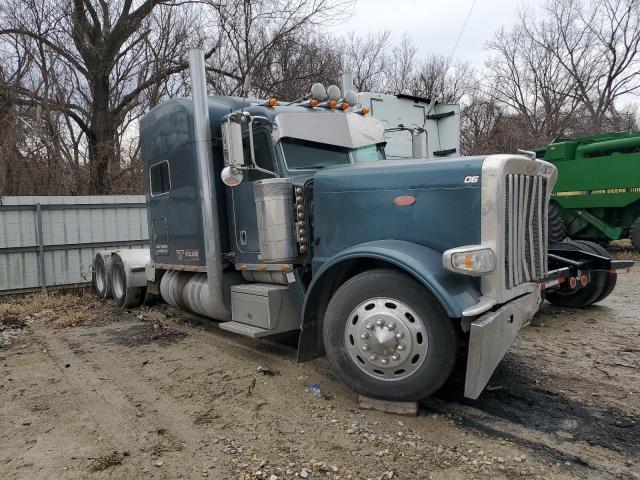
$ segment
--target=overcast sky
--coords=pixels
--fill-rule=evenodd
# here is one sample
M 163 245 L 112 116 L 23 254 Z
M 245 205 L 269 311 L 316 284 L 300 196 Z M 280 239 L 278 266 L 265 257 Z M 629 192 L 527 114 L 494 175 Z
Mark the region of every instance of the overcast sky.
M 391 30 L 393 40 L 399 40 L 405 32 L 409 35 L 420 54 L 436 53 L 448 56 L 451 52 L 474 0 L 357 0 L 353 17 L 346 23 L 335 27 L 338 34 L 354 31 L 361 35 L 369 31 Z M 483 46 L 501 26 L 512 24 L 516 19 L 519 7 L 523 5 L 535 8 L 543 4 L 544 0 L 477 0 L 454 56 L 462 60 L 467 60 L 476 68 L 481 68 L 487 54 Z

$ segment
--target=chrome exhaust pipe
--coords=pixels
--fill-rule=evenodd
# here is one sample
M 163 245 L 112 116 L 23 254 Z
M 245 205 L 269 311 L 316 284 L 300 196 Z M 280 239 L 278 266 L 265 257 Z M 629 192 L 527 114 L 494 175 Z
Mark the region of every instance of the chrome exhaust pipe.
M 190 75 L 192 84 L 192 93 L 194 117 L 197 160 L 200 181 L 199 185 L 203 223 L 208 292 L 208 301 L 206 306 L 207 316 L 220 320 L 231 320 L 230 308 L 224 297 L 223 284 L 222 250 L 220 236 L 220 227 L 213 164 L 209 118 L 208 100 L 206 88 L 206 76 L 204 58 L 204 52 L 200 49 L 191 49 L 189 56 Z

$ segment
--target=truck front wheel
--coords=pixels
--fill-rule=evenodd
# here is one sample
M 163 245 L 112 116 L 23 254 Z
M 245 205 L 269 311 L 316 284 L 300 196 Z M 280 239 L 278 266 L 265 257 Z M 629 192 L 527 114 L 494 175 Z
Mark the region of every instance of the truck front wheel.
M 457 357 L 457 334 L 453 323 L 430 293 L 425 288 L 407 274 L 391 269 L 375 269 L 357 275 L 345 282 L 335 293 L 331 299 L 326 312 L 323 328 L 323 337 L 328 359 L 336 373 L 345 384 L 360 394 L 375 398 L 398 401 L 413 401 L 427 397 L 439 389 L 451 374 Z

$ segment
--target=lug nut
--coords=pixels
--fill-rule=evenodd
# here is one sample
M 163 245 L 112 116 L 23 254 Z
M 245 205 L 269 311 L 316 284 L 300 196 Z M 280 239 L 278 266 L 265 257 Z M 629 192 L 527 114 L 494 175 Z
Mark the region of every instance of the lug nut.
M 366 324 L 365 328 L 368 330 L 372 330 L 374 327 L 373 323 L 370 322 Z
M 303 193 L 303 188 L 301 187 L 297 187 L 296 190 L 295 189 L 297 195 L 302 195 Z
M 300 220 L 304 220 L 305 216 L 304 217 L 304 213 L 300 212 L 302 213 L 298 213 L 298 219 Z
M 387 357 L 383 357 L 381 360 L 381 362 L 383 365 L 387 365 L 389 363 L 389 359 Z
M 391 360 L 396 361 L 398 361 L 400 359 L 400 355 L 399 355 L 396 353 L 391 356 Z
M 369 358 L 372 362 L 373 361 L 377 360 L 378 356 L 377 354 L 373 353 L 369 356 Z
M 296 199 L 296 203 L 301 204 L 303 203 L 303 197 L 301 196 L 297 196 Z
M 397 349 L 398 351 L 402 351 L 406 349 L 406 346 L 402 344 L 398 345 Z
M 397 332 L 395 335 L 396 339 L 402 339 L 404 336 L 403 332 Z
M 364 351 L 368 351 L 370 350 L 370 346 L 369 344 L 365 344 L 362 346 L 362 350 Z
M 390 322 L 387 324 L 387 328 L 390 330 L 394 330 L 396 326 L 394 322 Z
M 380 319 L 376 321 L 376 325 L 380 327 L 384 326 L 385 324 L 384 320 Z
M 369 337 L 369 336 L 368 332 L 363 332 L 360 336 L 361 339 L 364 340 L 368 339 Z

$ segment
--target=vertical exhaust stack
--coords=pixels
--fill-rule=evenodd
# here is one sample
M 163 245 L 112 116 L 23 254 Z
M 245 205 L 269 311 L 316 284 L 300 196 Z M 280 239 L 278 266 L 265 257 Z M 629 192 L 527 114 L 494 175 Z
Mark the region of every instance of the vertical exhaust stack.
M 190 70 L 194 116 L 196 149 L 200 183 L 200 191 L 207 274 L 208 298 L 207 315 L 218 320 L 230 320 L 231 314 L 229 306 L 225 301 L 223 290 L 223 275 L 219 217 L 212 157 L 208 102 L 206 87 L 206 77 L 203 51 L 199 49 L 190 49 Z

